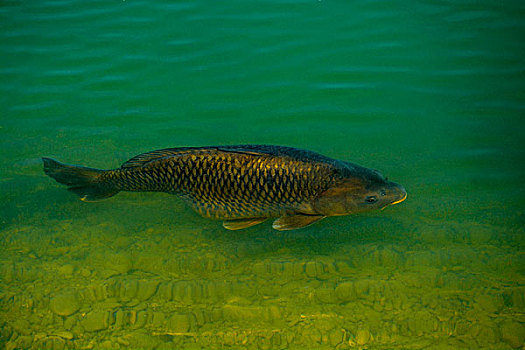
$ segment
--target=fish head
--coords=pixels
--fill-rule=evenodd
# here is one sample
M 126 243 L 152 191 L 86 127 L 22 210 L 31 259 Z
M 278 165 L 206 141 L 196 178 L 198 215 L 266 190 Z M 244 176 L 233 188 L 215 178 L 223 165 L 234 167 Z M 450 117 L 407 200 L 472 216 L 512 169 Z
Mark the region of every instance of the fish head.
M 370 170 L 372 176 L 358 176 L 345 178 L 337 182 L 331 187 L 319 195 L 314 201 L 313 206 L 316 212 L 326 216 L 337 216 L 369 211 L 379 209 L 383 209 L 390 205 L 396 204 L 405 200 L 407 196 L 406 189 L 401 185 L 383 178 L 376 170 Z

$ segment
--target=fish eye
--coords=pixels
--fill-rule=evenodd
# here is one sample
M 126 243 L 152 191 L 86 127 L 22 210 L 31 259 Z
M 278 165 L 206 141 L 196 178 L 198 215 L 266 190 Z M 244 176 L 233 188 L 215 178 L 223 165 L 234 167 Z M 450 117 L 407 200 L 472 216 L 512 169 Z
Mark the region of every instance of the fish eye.
M 377 197 L 375 196 L 367 196 L 365 199 L 366 202 L 369 203 L 373 203 L 377 202 Z
M 381 190 L 380 192 L 380 196 L 385 196 L 386 195 L 386 191 L 385 190 Z

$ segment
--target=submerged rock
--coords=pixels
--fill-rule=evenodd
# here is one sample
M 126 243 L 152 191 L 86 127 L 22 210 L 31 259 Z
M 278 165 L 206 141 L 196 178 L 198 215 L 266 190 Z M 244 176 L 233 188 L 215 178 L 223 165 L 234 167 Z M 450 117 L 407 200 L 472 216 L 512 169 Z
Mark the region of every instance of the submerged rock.
M 350 282 L 343 282 L 338 285 L 335 289 L 335 295 L 340 302 L 346 302 L 351 301 L 356 299 L 356 293 L 354 283 Z
M 328 341 L 330 345 L 331 346 L 335 348 L 337 345 L 341 344 L 344 340 L 344 334 L 342 330 L 340 329 L 332 329 L 328 334 Z
M 62 293 L 55 296 L 51 298 L 49 306 L 52 312 L 58 315 L 63 316 L 68 316 L 73 314 L 78 311 L 80 307 L 80 303 L 78 297 L 76 293 L 72 291 L 66 291 Z
M 355 339 L 355 343 L 356 341 L 357 345 L 364 345 L 368 343 L 371 339 L 371 335 L 368 329 L 359 329 L 356 334 Z
M 24 319 L 16 319 L 11 325 L 12 329 L 19 333 L 23 335 L 27 335 L 31 334 L 30 322 Z
M 525 328 L 521 323 L 510 321 L 506 321 L 501 327 L 501 333 L 503 340 L 513 348 L 519 348 L 523 347 L 525 339 Z
M 477 296 L 476 301 L 479 307 L 489 313 L 494 313 L 499 312 L 503 308 L 504 304 L 503 298 L 501 296 L 489 295 L 481 295 Z
M 109 324 L 109 313 L 105 311 L 96 310 L 88 313 L 85 317 L 81 322 L 81 324 L 86 332 L 93 332 L 102 330 L 108 328 Z
M 160 282 L 159 281 L 151 280 L 139 280 L 136 298 L 141 301 L 144 301 L 148 299 L 154 295 Z
M 184 333 L 189 331 L 191 326 L 190 321 L 188 315 L 182 314 L 173 314 L 170 318 L 167 323 L 167 327 L 170 332 L 177 333 Z

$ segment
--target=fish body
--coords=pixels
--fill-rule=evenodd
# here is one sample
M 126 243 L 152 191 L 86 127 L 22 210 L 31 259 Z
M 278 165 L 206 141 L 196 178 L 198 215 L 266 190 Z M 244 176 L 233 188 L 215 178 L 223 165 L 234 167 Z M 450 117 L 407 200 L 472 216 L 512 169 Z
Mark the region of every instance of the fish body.
M 130 159 L 117 169 L 105 170 L 66 165 L 49 158 L 43 158 L 45 173 L 60 183 L 65 184 L 84 201 L 93 201 L 110 197 L 121 191 L 138 191 L 167 192 L 181 197 L 203 217 L 222 220 L 225 228 L 240 229 L 257 224 L 269 218 L 277 218 L 272 226 L 279 230 L 295 229 L 306 226 L 327 216 L 344 215 L 382 208 L 406 199 L 406 192 L 402 186 L 386 180 L 379 172 L 355 164 L 326 157 L 315 152 L 288 147 L 263 145 L 239 145 L 235 146 L 189 147 L 163 149 L 145 153 Z

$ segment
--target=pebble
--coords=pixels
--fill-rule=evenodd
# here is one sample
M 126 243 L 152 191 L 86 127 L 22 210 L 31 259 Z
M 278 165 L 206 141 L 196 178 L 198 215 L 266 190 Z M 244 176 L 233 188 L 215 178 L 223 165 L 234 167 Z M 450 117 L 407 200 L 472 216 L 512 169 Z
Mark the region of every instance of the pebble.
M 67 277 L 71 277 L 74 271 L 74 266 L 70 264 L 66 264 L 58 268 L 59 273 Z
M 224 317 L 230 320 L 259 320 L 264 318 L 264 309 L 261 307 L 253 306 L 249 306 L 233 305 L 229 304 L 224 306 L 223 311 Z
M 503 323 L 501 327 L 501 333 L 503 340 L 513 348 L 522 348 L 524 344 L 525 338 L 525 328 L 521 323 L 510 321 L 506 321 L 508 322 Z
M 153 296 L 157 290 L 157 288 L 160 282 L 159 281 L 151 280 L 140 280 L 138 284 L 138 290 L 137 288 L 136 298 L 141 301 L 143 301 L 147 300 Z
M 355 272 L 354 271 L 351 266 L 353 265 L 349 262 L 345 261 L 336 261 L 333 265 L 335 269 L 339 274 L 346 275 L 350 275 Z
M 338 285 L 335 289 L 335 295 L 337 299 L 341 302 L 346 302 L 351 301 L 356 299 L 356 295 L 354 285 L 352 282 L 343 282 Z
M 81 324 L 85 330 L 85 331 L 89 332 L 93 332 L 102 330 L 108 328 L 109 324 L 109 313 L 105 311 L 97 310 L 89 312 L 84 319 L 82 319 Z
M 80 303 L 76 294 L 72 291 L 66 291 L 51 298 L 49 306 L 52 312 L 58 315 L 63 316 L 68 316 L 73 314 L 78 311 L 80 307 Z
M 104 265 L 106 269 L 112 270 L 119 274 L 127 274 L 132 267 L 132 261 L 130 257 L 126 254 L 122 253 L 111 254 L 107 256 Z
M 319 302 L 326 303 L 336 303 L 337 301 L 335 297 L 335 293 L 333 287 L 332 288 L 328 287 L 321 287 L 316 289 L 315 294 L 316 297 Z
M 129 348 L 136 349 L 155 349 L 162 342 L 158 338 L 145 333 L 143 330 L 137 330 L 132 333 L 128 334 L 121 338 L 121 341 L 125 342 L 129 344 Z
M 497 325 L 489 321 L 485 321 L 481 323 L 474 323 L 470 329 L 470 333 L 472 338 L 476 340 L 480 347 L 485 347 L 489 344 L 493 344 L 499 341 L 499 335 L 497 331 Z
M 355 284 L 355 292 L 358 297 L 363 297 L 369 293 L 369 290 L 370 280 L 364 279 L 362 280 L 357 280 Z
M 76 322 L 76 321 L 75 317 L 68 317 L 64 322 L 64 328 L 67 330 L 71 330 L 75 324 Z
M 99 348 L 102 349 L 118 349 L 118 344 L 114 344 L 111 340 L 105 340 L 99 344 Z
M 49 336 L 38 340 L 33 343 L 33 348 L 40 349 L 62 350 L 65 349 L 66 344 L 65 340 L 59 337 L 53 336 Z
M 73 339 L 73 333 L 72 333 L 68 331 L 58 331 L 53 333 L 53 335 L 55 335 L 61 338 L 69 340 Z
M 156 312 L 152 312 L 152 316 L 150 321 L 153 328 L 159 328 L 165 323 L 166 319 L 164 313 L 154 311 Z
M 23 335 L 27 335 L 31 334 L 31 331 L 30 324 L 27 320 L 19 318 L 18 317 L 11 325 L 12 329 L 19 333 Z
M 477 304 L 484 310 L 489 313 L 496 313 L 502 310 L 504 303 L 503 298 L 500 296 L 488 295 L 479 295 L 476 299 Z
M 302 335 L 305 340 L 307 340 L 309 345 L 315 344 L 318 348 L 318 344 L 322 342 L 322 336 L 321 332 L 317 329 L 313 327 L 308 327 L 303 330 L 303 334 Z
M 190 321 L 188 315 L 182 314 L 173 314 L 170 318 L 167 323 L 167 327 L 170 332 L 179 333 L 184 333 L 189 331 L 191 327 Z
M 437 328 L 438 324 L 437 319 L 431 314 L 427 311 L 418 311 L 413 314 L 408 320 L 408 326 L 411 332 L 416 335 L 419 336 L 423 335 L 424 333 L 428 333 L 432 332 Z
M 18 349 L 30 349 L 33 341 L 33 337 L 28 335 L 24 335 L 26 336 L 21 336 L 16 339 L 17 346 L 15 347 Z
M 334 329 L 330 331 L 328 335 L 328 339 L 331 346 L 335 348 L 338 345 L 343 342 L 344 338 L 344 333 L 340 330 L 338 329 Z
M 317 274 L 317 270 L 315 266 L 315 261 L 310 261 L 305 264 L 304 271 L 308 277 L 315 277 Z
M 371 335 L 369 331 L 366 329 L 359 329 L 356 334 L 355 339 L 355 340 L 358 345 L 363 345 L 367 344 L 370 340 L 371 339 Z

